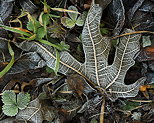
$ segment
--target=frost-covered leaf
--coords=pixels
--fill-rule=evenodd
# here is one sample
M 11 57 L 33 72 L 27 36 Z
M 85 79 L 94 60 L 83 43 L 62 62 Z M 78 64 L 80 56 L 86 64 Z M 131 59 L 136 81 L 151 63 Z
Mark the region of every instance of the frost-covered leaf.
M 143 47 L 146 47 L 151 46 L 152 42 L 151 44 L 150 36 L 142 36 L 142 43 Z
M 135 63 L 134 59 L 136 54 L 138 53 L 140 49 L 139 42 L 141 35 L 139 34 L 130 35 L 122 37 L 118 39 L 118 43 L 116 48 L 115 57 L 112 65 L 108 65 L 108 57 L 110 49 L 110 43 L 111 41 L 109 37 L 105 37 L 101 35 L 99 27 L 102 12 L 102 8 L 97 4 L 93 4 L 90 9 L 88 13 L 82 33 L 82 40 L 83 48 L 85 55 L 85 63 L 80 63 L 67 52 L 66 51 L 60 52 L 60 61 L 59 72 L 68 75 L 71 73 L 76 72 L 87 79 L 87 80 L 91 81 L 105 90 L 111 94 L 113 99 L 114 100 L 120 97 L 126 98 L 127 97 L 133 97 L 137 95 L 140 84 L 141 86 L 145 80 L 145 77 L 141 78 L 134 83 L 127 86 L 124 82 L 125 77 L 126 73 L 130 67 L 134 65 Z M 55 57 L 55 52 L 53 48 L 36 42 L 27 42 L 25 41 L 18 45 L 17 46 L 21 48 L 21 49 L 25 51 L 36 52 L 46 61 L 48 67 L 52 68 L 53 69 L 55 65 L 56 55 Z M 129 29 L 125 29 L 123 33 L 129 33 L 133 32 L 133 31 Z
M 126 37 L 121 37 L 119 40 L 118 46 L 116 47 L 116 51 L 114 61 L 112 65 L 108 65 L 108 56 L 110 48 L 110 40 L 108 37 L 104 37 L 100 34 L 99 27 L 101 16 L 102 11 L 98 4 L 94 4 L 89 11 L 82 34 L 83 47 L 85 54 L 85 75 L 89 77 L 89 79 L 96 83 L 105 89 L 110 91 L 112 95 L 113 99 L 117 99 L 119 97 L 132 97 L 136 95 L 137 95 L 138 89 L 141 84 L 145 81 L 145 78 L 142 78 L 133 84 L 129 85 L 125 85 L 124 80 L 126 73 L 129 68 L 135 64 L 134 58 L 137 52 L 139 52 L 140 47 L 139 46 L 140 34 L 125 36 Z M 132 32 L 132 30 L 127 29 L 122 33 L 127 33 Z
M 19 57 L 11 68 L 9 72 L 7 73 L 10 74 L 15 74 L 23 72 L 31 69 L 35 69 L 44 67 L 46 64 L 44 60 L 35 52 L 31 52 L 23 54 L 20 58 Z
M 139 112 L 134 112 L 131 117 L 132 117 L 133 120 L 138 120 L 138 122 L 141 118 L 141 115 L 143 115 Z
M 39 8 L 30 0 L 20 0 L 19 2 L 23 10 L 28 11 L 29 13 L 33 13 Z
M 17 96 L 17 105 L 20 110 L 22 110 L 26 108 L 30 101 L 30 94 L 26 93 L 25 94 L 23 93 L 19 93 Z

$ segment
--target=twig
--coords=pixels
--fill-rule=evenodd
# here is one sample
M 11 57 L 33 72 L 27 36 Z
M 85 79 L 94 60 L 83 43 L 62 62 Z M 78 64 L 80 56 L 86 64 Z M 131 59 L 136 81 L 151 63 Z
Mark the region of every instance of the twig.
M 101 108 L 100 119 L 100 123 L 104 123 L 104 119 L 105 107 L 105 98 L 104 96 Z
M 146 103 L 150 102 L 154 102 L 153 100 L 131 100 L 131 99 L 128 101 L 137 102 L 144 102 Z
M 112 37 L 112 39 L 114 39 L 125 36 L 135 34 L 148 33 L 154 34 L 154 32 L 148 31 L 136 31 L 134 32 L 122 34 L 118 36 Z

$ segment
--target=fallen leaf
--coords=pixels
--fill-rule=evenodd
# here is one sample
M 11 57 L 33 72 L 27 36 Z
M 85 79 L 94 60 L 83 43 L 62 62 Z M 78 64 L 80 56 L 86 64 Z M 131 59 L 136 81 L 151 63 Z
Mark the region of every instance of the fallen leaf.
M 75 92 L 80 98 L 82 96 L 84 89 L 84 85 L 85 81 L 83 77 L 77 74 L 72 74 L 74 75 L 70 75 L 67 79 L 67 82 L 70 88 L 74 91 L 75 91 Z
M 110 49 L 110 42 L 111 42 L 109 37 L 103 37 L 100 33 L 99 26 L 102 12 L 102 8 L 97 4 L 93 4 L 95 5 L 92 5 L 87 16 L 84 27 L 82 33 L 82 40 L 83 48 L 85 55 L 85 63 L 83 63 L 83 64 L 79 62 L 66 51 L 60 52 L 60 59 L 59 72 L 65 75 L 69 75 L 75 72 L 79 74 L 91 83 L 92 85 L 97 86 L 105 92 L 109 92 L 112 96 L 111 100 L 115 100 L 119 97 L 123 97 L 124 98 L 129 97 L 133 97 L 137 95 L 139 88 L 140 85 L 144 85 L 143 84 L 145 80 L 145 77 L 143 77 L 138 80 L 134 83 L 127 86 L 124 82 L 125 75 L 129 68 L 135 64 L 134 58 L 137 53 L 139 52 L 140 48 L 139 42 L 141 35 L 139 34 L 126 35 L 118 39 L 118 43 L 116 48 L 115 57 L 112 65 L 108 65 L 108 57 Z M 53 48 L 44 44 L 32 41 L 33 42 L 23 42 L 17 45 L 19 47 L 23 50 L 25 51 L 32 52 L 36 52 L 45 60 L 48 67 L 53 68 L 55 67 L 56 59 L 55 52 Z M 125 29 L 123 33 L 123 34 L 127 33 L 132 33 L 133 31 L 129 29 Z

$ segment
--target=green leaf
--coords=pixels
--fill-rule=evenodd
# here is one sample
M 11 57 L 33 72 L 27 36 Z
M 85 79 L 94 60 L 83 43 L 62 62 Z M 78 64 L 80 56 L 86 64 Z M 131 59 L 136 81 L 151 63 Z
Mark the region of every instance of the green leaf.
M 79 26 L 83 26 L 87 15 L 87 12 L 85 12 L 79 16 L 76 21 L 76 24 Z
M 2 101 L 5 105 L 9 105 L 16 104 L 16 96 L 14 92 L 9 90 L 5 90 L 7 91 L 4 91 L 2 97 Z
M 49 24 L 50 21 L 49 14 L 43 14 L 42 17 L 43 26 L 44 24 L 45 26 Z
M 126 101 L 125 104 L 127 104 L 122 106 L 122 110 L 129 111 L 130 111 L 134 109 L 141 104 L 138 102 L 134 102 Z
M 2 109 L 5 115 L 6 114 L 8 116 L 15 116 L 18 112 L 18 108 L 22 110 L 23 109 L 25 109 L 30 101 L 30 95 L 27 93 L 23 94 L 25 93 L 19 93 L 16 97 L 16 95 L 13 91 L 9 90 L 5 90 L 7 91 L 4 91 L 2 96 L 2 100 L 4 104 Z
M 14 53 L 10 44 L 10 42 L 8 42 L 8 46 L 9 52 L 11 56 L 12 57 L 10 62 L 9 63 L 0 73 L 0 78 L 6 74 L 10 69 L 13 65 L 14 63 Z
M 37 31 L 36 33 L 37 35 L 37 39 L 42 39 L 46 34 L 45 29 L 44 31 L 44 27 L 40 27 Z
M 30 101 L 30 94 L 26 93 L 19 93 L 17 96 L 17 105 L 20 110 L 22 110 L 26 108 Z
M 4 114 L 8 116 L 15 116 L 18 112 L 18 107 L 15 105 L 3 105 L 2 109 Z
M 62 17 L 61 20 L 61 22 L 65 27 L 70 28 L 74 27 L 76 23 L 76 21 L 74 21 L 67 17 Z
M 57 76 L 58 69 L 59 71 L 60 59 L 60 54 L 59 53 L 55 48 L 56 52 L 56 58 L 54 71 Z
M 61 41 L 60 44 L 56 44 L 61 48 L 61 51 L 65 51 L 64 50 L 68 51 L 70 47 L 69 45 L 65 44 L 65 42 Z
M 34 27 L 37 29 L 42 26 L 40 25 L 42 24 L 38 23 L 40 22 L 35 19 L 34 23 Z
M 78 14 L 76 13 L 72 13 L 68 12 L 69 17 L 73 20 L 76 21 Z M 77 8 L 74 6 L 69 6 L 68 8 L 69 10 L 73 10 L 77 12 L 78 12 Z
M 54 71 L 54 70 L 47 66 L 46 66 L 45 70 L 46 68 L 46 72 L 51 73 L 55 72 Z
M 31 31 L 34 31 L 34 26 L 32 22 L 33 21 L 29 21 L 27 24 L 27 29 Z
M 49 14 L 49 17 L 52 18 L 60 18 L 60 16 L 51 14 Z
M 16 29 L 12 27 L 7 26 L 0 24 L 0 27 L 4 28 L 6 30 L 17 33 L 22 34 L 29 37 L 32 35 L 24 31 Z
M 47 45 L 51 46 L 59 50 L 61 50 L 61 47 L 46 40 L 39 40 L 39 42 L 40 42 Z
M 102 35 L 107 35 L 109 32 L 107 28 L 101 28 L 100 30 Z

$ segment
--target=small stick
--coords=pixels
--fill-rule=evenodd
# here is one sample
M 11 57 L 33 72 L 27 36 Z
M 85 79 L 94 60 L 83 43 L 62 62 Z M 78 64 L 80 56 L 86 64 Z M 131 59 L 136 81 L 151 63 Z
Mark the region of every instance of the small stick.
M 154 34 L 154 32 L 148 31 L 136 31 L 134 32 L 122 34 L 111 38 L 114 39 L 125 36 L 130 35 L 136 34 L 147 33 Z
M 100 119 L 100 123 L 104 123 L 104 118 L 105 106 L 105 98 L 104 96 L 101 108 Z

